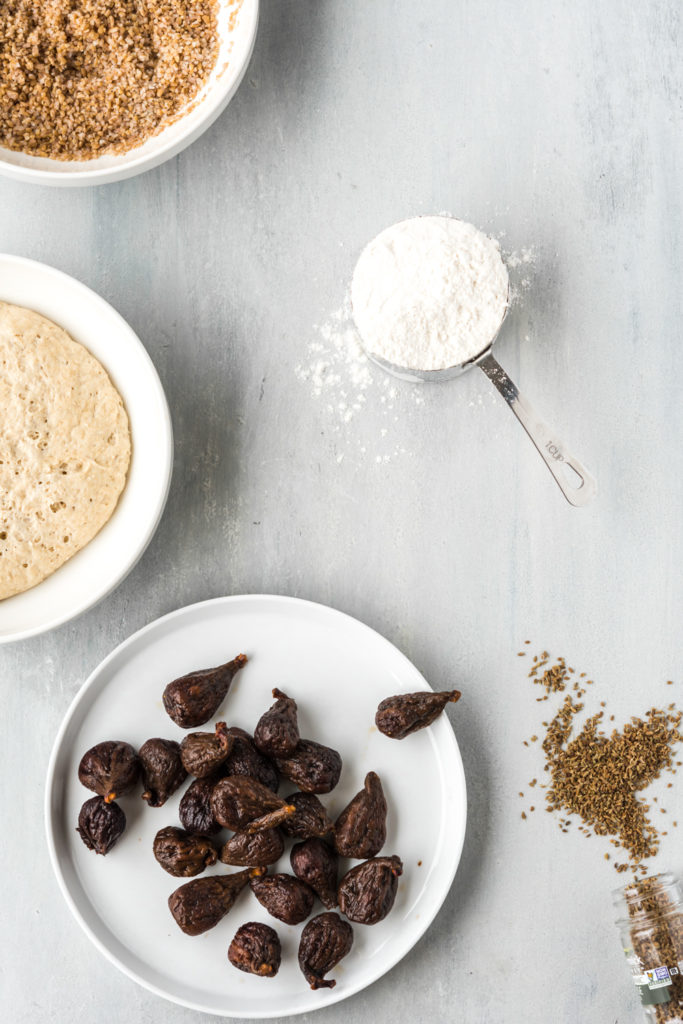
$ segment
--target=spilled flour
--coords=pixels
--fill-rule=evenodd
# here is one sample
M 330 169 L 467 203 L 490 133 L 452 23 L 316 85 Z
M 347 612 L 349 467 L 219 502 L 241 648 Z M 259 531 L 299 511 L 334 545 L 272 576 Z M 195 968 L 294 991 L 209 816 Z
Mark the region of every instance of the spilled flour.
M 503 248 L 503 259 L 508 269 L 510 281 L 510 304 L 511 308 L 519 304 L 522 296 L 531 286 L 534 267 L 536 263 L 536 250 L 532 247 L 526 247 L 518 251 L 506 252 Z
M 394 457 L 408 453 L 401 444 L 392 442 L 391 435 L 397 433 L 396 426 L 404 416 L 407 407 L 423 405 L 425 399 L 420 386 L 402 384 L 372 364 L 363 350 L 352 317 L 349 297 L 344 303 L 324 324 L 316 326 L 317 339 L 308 344 L 306 363 L 295 366 L 295 374 L 302 383 L 309 385 L 312 397 L 323 403 L 330 422 L 330 431 L 339 439 L 343 438 L 348 448 L 364 458 L 372 458 L 376 463 L 388 462 Z M 362 432 L 355 436 L 348 426 L 365 410 L 368 402 L 372 402 L 382 421 L 378 437 L 372 444 Z M 343 461 L 344 453 L 339 453 L 336 461 Z

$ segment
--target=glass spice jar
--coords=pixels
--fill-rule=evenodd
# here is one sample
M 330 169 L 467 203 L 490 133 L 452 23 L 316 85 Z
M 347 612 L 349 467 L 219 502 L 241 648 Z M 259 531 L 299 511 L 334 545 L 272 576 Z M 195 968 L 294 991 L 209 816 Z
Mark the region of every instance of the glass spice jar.
M 659 1024 L 683 1024 L 683 894 L 677 878 L 669 872 L 637 880 L 615 891 L 612 897 L 620 915 L 617 922 L 621 935 L 622 943 L 647 1020 Z

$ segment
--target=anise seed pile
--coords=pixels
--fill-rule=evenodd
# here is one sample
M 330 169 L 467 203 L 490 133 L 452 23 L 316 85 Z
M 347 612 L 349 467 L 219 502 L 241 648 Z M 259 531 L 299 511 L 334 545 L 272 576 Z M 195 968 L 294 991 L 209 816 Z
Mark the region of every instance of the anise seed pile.
M 546 810 L 561 812 L 560 829 L 567 832 L 572 821 L 563 815 L 578 815 L 583 823 L 579 828 L 583 833 L 610 836 L 613 846 L 623 848 L 633 869 L 644 873 L 643 860 L 657 854 L 662 834 L 650 818 L 651 806 L 637 795 L 665 771 L 675 773 L 682 762 L 675 760 L 675 746 L 683 740 L 679 727 L 682 715 L 671 702 L 665 709 L 652 707 L 642 718 L 634 717 L 620 731 L 615 728 L 608 736 L 599 726 L 606 713 L 601 709 L 588 718 L 578 732 L 574 733 L 574 719 L 584 708 L 585 686 L 592 684 L 583 673 L 572 681 L 575 671 L 561 658 L 550 664 L 550 655 L 545 651 L 536 657 L 528 676 L 545 690 L 544 701 L 552 694 L 570 689 L 554 717 L 544 724 L 545 731 L 542 746 L 547 759 L 545 769 L 551 775 L 545 794 Z M 614 864 L 617 871 L 626 871 L 630 864 L 625 862 Z

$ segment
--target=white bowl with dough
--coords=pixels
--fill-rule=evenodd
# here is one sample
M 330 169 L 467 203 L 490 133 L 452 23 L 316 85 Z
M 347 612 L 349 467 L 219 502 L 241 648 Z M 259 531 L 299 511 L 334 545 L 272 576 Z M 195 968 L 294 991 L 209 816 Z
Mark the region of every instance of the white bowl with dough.
M 0 147 L 0 174 L 34 184 L 60 186 L 90 186 L 121 180 L 149 170 L 174 156 L 198 138 L 221 114 L 236 92 L 245 73 L 255 45 L 259 13 L 259 0 L 219 0 L 218 27 L 220 46 L 215 66 L 207 82 L 184 115 L 139 146 L 124 153 L 106 154 L 91 160 L 64 161 L 34 156 Z
M 99 360 L 122 397 L 129 420 L 132 443 L 132 452 L 127 481 L 113 514 L 96 536 L 57 570 L 33 588 L 0 601 L 0 643 L 27 638 L 59 626 L 93 606 L 120 583 L 140 558 L 156 530 L 168 495 L 173 463 L 173 441 L 170 414 L 162 386 L 148 353 L 132 329 L 107 302 L 80 282 L 49 266 L 15 256 L 0 254 L 0 301 L 32 309 L 55 322 Z

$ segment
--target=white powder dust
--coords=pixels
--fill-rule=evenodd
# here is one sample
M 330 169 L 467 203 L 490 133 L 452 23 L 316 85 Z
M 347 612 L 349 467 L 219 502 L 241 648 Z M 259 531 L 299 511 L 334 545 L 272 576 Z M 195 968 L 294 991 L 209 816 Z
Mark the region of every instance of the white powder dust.
M 536 249 L 532 247 L 525 247 L 517 251 L 504 251 L 503 257 L 509 272 L 510 283 L 509 288 L 509 307 L 519 306 L 524 295 L 531 287 L 537 256 Z
M 403 438 L 401 427 L 410 408 L 425 404 L 422 387 L 402 384 L 371 363 L 364 351 L 351 316 L 349 300 L 323 324 L 315 327 L 317 338 L 308 344 L 306 362 L 295 366 L 296 377 L 309 387 L 313 398 L 321 402 L 327 416 L 328 428 L 338 450 L 343 444 L 345 452 L 338 452 L 336 457 L 339 464 L 347 457 L 385 463 L 395 458 L 409 453 L 396 435 Z
M 424 216 L 409 219 L 387 228 L 368 244 L 360 256 L 354 273 L 351 292 L 354 319 L 367 350 L 396 366 L 420 370 L 436 370 L 458 365 L 480 354 L 494 338 L 504 317 L 508 303 L 509 280 L 498 243 L 470 224 L 450 217 Z
M 535 250 L 529 246 L 517 251 L 510 252 L 505 254 L 505 260 L 508 270 L 535 263 Z

